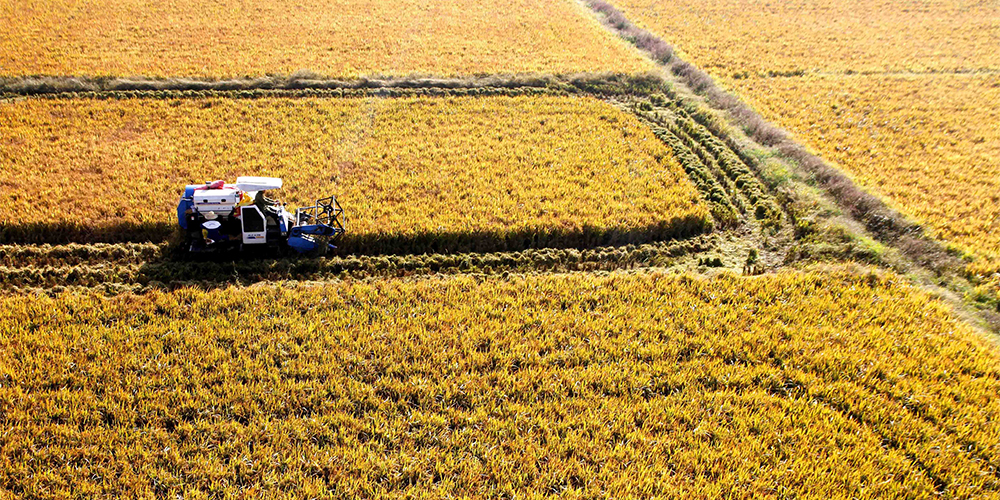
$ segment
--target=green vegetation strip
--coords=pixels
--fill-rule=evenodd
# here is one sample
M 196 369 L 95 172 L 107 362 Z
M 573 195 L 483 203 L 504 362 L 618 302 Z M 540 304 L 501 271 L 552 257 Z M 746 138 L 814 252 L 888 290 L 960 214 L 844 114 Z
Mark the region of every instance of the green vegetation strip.
M 429 93 L 445 93 L 449 95 L 474 95 L 509 92 L 522 93 L 543 91 L 585 92 L 600 94 L 646 94 L 659 91 L 664 84 L 662 78 L 653 74 L 635 75 L 608 73 L 583 73 L 568 75 L 497 75 L 477 77 L 444 79 L 440 78 L 412 78 L 333 80 L 296 77 L 275 77 L 235 80 L 164 79 L 154 80 L 115 78 L 41 77 L 0 78 L 0 96 L 28 96 L 112 98 L 131 97 L 199 97 L 207 95 L 237 97 L 320 95 L 352 96 L 357 95 L 425 95 Z

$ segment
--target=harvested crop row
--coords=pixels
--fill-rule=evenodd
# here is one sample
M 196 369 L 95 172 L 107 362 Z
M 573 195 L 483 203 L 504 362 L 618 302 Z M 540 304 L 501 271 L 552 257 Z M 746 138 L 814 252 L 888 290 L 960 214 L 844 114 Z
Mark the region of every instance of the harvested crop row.
M 782 212 L 766 184 L 759 178 L 753 160 L 737 147 L 710 122 L 711 118 L 686 109 L 673 100 L 655 94 L 649 103 L 642 102 L 632 111 L 652 128 L 655 135 L 669 145 L 698 188 L 712 205 L 714 219 L 726 225 L 736 224 L 739 214 L 750 212 L 766 226 L 776 228 L 781 224 Z
M 738 84 L 739 91 L 765 116 L 795 132 L 796 138 L 851 174 L 858 183 L 884 197 L 888 204 L 928 225 L 936 236 L 987 262 L 1000 263 L 1000 126 L 1000 76 L 816 76 L 803 78 L 748 80 Z
M 28 96 L 51 99 L 130 99 L 229 98 L 238 99 L 322 97 L 335 98 L 463 97 L 564 95 L 569 94 L 621 95 L 644 94 L 663 90 L 666 84 L 660 76 L 650 73 L 634 75 L 605 73 L 584 73 L 568 75 L 487 75 L 475 77 L 435 78 L 391 78 L 327 79 L 317 80 L 275 76 L 249 79 L 219 80 L 200 80 L 180 78 L 162 79 L 117 79 L 62 77 L 29 77 L 0 79 L 0 98 L 7 99 Z
M 659 138 L 669 145 L 689 176 L 701 192 L 706 193 L 706 198 L 712 205 L 713 218 L 724 223 L 733 224 L 737 221 L 739 215 L 737 207 L 727 191 L 719 180 L 701 158 L 692 151 L 687 144 L 677 136 L 665 130 L 654 131 Z
M 290 280 L 320 280 L 381 277 L 399 277 L 436 273 L 477 273 L 603 271 L 671 265 L 679 258 L 708 251 L 715 247 L 710 234 L 682 241 L 585 249 L 531 249 L 515 252 L 327 257 L 320 259 L 303 258 L 220 262 L 195 262 L 171 260 L 162 255 L 162 248 L 147 244 L 154 251 L 145 254 L 126 254 L 127 248 L 112 251 L 119 245 L 69 245 L 70 249 L 56 246 L 46 251 L 5 251 L 12 247 L 0 246 L 0 291 L 38 290 L 52 293 L 68 287 L 96 288 L 115 294 L 124 288 L 116 285 L 136 285 L 140 287 L 217 286 L 221 283 L 249 284 L 265 281 Z M 20 260 L 16 263 L 7 261 L 12 257 Z M 729 266 L 738 266 L 740 262 L 729 262 Z M 92 254 L 86 255 L 87 248 L 94 250 Z
M 29 266 L 73 266 L 82 264 L 91 265 L 108 265 L 139 264 L 153 260 L 161 260 L 164 256 L 166 245 L 158 245 L 151 243 L 128 243 L 112 244 L 96 243 L 98 244 L 38 245 L 0 245 L 0 266 L 11 268 Z
M 1000 416 L 1000 357 L 995 348 L 953 320 L 946 307 L 889 276 L 789 272 L 760 278 L 719 277 L 704 280 L 653 273 L 519 277 L 503 280 L 457 278 L 312 286 L 233 288 L 205 292 L 189 289 L 105 298 L 94 295 L 0 297 L 0 403 L 6 428 L 0 436 L 0 484 L 12 494 L 100 495 L 257 494 L 264 483 L 290 496 L 467 496 L 619 493 L 684 497 L 709 492 L 740 499 L 767 495 L 780 485 L 786 494 L 891 497 L 941 495 L 960 498 L 997 493 L 1000 437 L 993 422 Z
M 4 242 L 119 241 L 165 238 L 172 232 L 177 196 L 185 183 L 251 174 L 283 177 L 286 187 L 278 197 L 295 205 L 308 204 L 319 197 L 335 193 L 349 216 L 348 251 L 386 252 L 507 250 L 541 246 L 593 246 L 690 236 L 709 226 L 708 209 L 668 148 L 634 117 L 592 97 L 491 97 L 478 98 L 328 99 L 35 100 L 0 102 L 0 166 L 5 172 L 0 200 L 0 237 Z
M 484 74 L 607 72 L 636 73 L 652 70 L 651 63 L 624 42 L 603 31 L 579 4 L 571 0 L 500 0 L 485 2 L 462 0 L 372 2 L 357 0 L 270 0 L 265 2 L 173 0 L 147 2 L 140 0 L 57 0 L 51 1 L 13 0 L 0 3 L 0 19 L 17 21 L 0 24 L 0 76 L 38 75 L 184 77 L 234 77 L 288 74 L 305 69 L 327 76 L 398 75 L 426 74 L 443 76 Z

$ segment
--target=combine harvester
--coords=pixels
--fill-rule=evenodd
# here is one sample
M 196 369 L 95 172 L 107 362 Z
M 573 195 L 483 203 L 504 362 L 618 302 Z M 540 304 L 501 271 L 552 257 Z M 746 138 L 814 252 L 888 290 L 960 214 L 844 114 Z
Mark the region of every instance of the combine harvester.
M 294 214 L 287 211 L 284 204 L 263 196 L 265 191 L 282 188 L 282 179 L 269 177 L 238 177 L 235 184 L 228 184 L 220 180 L 203 184 L 187 185 L 177 207 L 178 222 L 185 236 L 185 248 L 192 253 L 209 253 L 269 249 L 284 253 L 290 248 L 301 254 L 336 248 L 331 242 L 345 232 L 341 217 L 344 212 L 334 197 L 319 199 L 315 205 L 296 209 Z

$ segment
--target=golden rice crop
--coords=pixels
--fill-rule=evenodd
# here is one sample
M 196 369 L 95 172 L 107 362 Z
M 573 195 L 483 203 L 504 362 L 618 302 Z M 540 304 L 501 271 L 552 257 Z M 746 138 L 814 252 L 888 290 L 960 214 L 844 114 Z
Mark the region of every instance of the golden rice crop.
M 1000 132 L 1000 82 L 995 74 L 1000 67 L 1000 32 L 996 29 L 1000 14 L 1000 4 L 970 0 L 893 0 L 879 1 L 799 0 L 761 4 L 757 2 L 708 0 L 655 3 L 644 0 L 616 0 L 627 16 L 673 43 L 683 56 L 708 71 L 773 122 L 795 133 L 796 138 L 839 166 L 864 187 L 878 193 L 891 206 L 929 226 L 939 238 L 986 260 L 969 269 L 983 275 L 1000 265 Z
M 165 0 L 152 3 L 140 0 L 11 0 L 0 3 L 0 48 L 0 76 L 59 75 L 182 77 L 232 77 L 288 74 L 304 69 L 335 77 L 427 74 L 452 76 L 492 73 L 561 73 L 605 71 L 632 73 L 649 71 L 652 65 L 626 43 L 605 32 L 583 7 L 571 0 L 500 0 L 488 2 L 461 0 L 371 2 L 356 0 L 271 0 L 248 3 L 240 0 L 201 1 L 191 0 Z
M 645 0 L 612 0 L 633 21 L 657 33 L 678 49 L 685 59 L 721 78 L 805 72 L 841 73 L 848 72 L 944 72 L 1000 69 L 1000 29 L 1000 3 L 974 0 L 791 0 L 763 3 L 751 0 L 679 0 L 668 2 Z
M 655 273 L 554 275 L 500 279 L 460 278 L 154 292 L 108 298 L 92 294 L 0 297 L 0 488 L 14 496 L 259 496 L 401 497 L 408 495 L 480 497 L 633 496 L 758 498 L 809 495 L 839 497 L 968 497 L 998 494 L 1000 357 L 995 347 L 951 318 L 948 308 L 891 277 L 837 271 L 704 279 Z
M 929 225 L 937 236 L 995 265 L 1000 265 L 1000 126 L 1000 76 L 831 76 L 747 80 L 738 84 L 739 92 L 764 115 L 792 131 L 797 139 L 847 171 L 859 184 L 884 196 L 889 204 Z
M 563 97 L 471 97 L 465 98 L 336 99 L 310 98 L 139 100 L 28 100 L 0 103 L 0 166 L 3 170 L 0 218 L 15 224 L 77 223 L 97 227 L 174 221 L 177 198 L 185 184 L 252 174 L 283 177 L 286 186 L 279 197 L 295 206 L 335 193 L 348 213 L 351 234 L 408 236 L 433 233 L 573 232 L 587 230 L 643 230 L 650 227 L 701 227 L 707 221 L 707 208 L 667 147 L 633 116 L 596 99 Z

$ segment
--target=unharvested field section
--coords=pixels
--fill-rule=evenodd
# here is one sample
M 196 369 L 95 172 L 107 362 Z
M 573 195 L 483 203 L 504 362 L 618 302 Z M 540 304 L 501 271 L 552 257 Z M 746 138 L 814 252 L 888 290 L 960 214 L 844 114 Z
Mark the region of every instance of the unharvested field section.
M 605 71 L 632 73 L 648 71 L 652 65 L 626 43 L 609 34 L 574 0 L 501 0 L 486 2 L 463 0 L 373 2 L 369 0 L 225 0 L 210 2 L 191 0 L 168 0 L 153 2 L 141 0 L 10 0 L 0 3 L 0 29 L 0 76 L 38 75 L 184 77 L 224 78 L 284 74 L 305 70 L 332 77 L 425 74 L 447 76 L 501 73 L 563 73 Z
M 848 172 L 860 184 L 883 196 L 890 205 L 928 225 L 936 236 L 983 260 L 1000 266 L 1000 104 L 1000 76 L 829 76 L 743 80 L 733 85 L 765 116 L 788 128 L 798 140 Z
M 768 2 L 748 0 L 611 0 L 630 20 L 658 34 L 674 46 L 685 59 L 724 81 L 737 78 L 799 73 L 878 73 L 891 72 L 942 73 L 1000 69 L 1000 3 L 974 0 L 787 0 Z
M 633 116 L 595 98 L 543 97 L 419 98 L 333 98 L 57 100 L 31 99 L 0 103 L 0 167 L 4 172 L 0 197 L 0 219 L 5 220 L 7 242 L 82 240 L 134 241 L 163 238 L 173 230 L 178 195 L 185 184 L 246 175 L 282 176 L 286 187 L 276 196 L 295 205 L 309 204 L 318 197 L 335 194 L 348 213 L 349 235 L 375 245 L 414 237 L 438 241 L 544 237 L 540 244 L 585 244 L 584 238 L 654 239 L 694 234 L 708 225 L 708 210 L 668 148 Z M 533 246 L 529 243 L 508 242 L 497 246 Z
M 91 294 L 0 297 L 0 408 L 5 420 L 0 442 L 0 483 L 9 495 L 94 495 L 253 494 L 279 488 L 288 496 L 518 495 L 598 494 L 754 497 L 803 493 L 834 496 L 923 497 L 937 491 L 953 499 L 997 492 L 999 375 L 997 350 L 951 318 L 947 308 L 890 276 L 858 275 L 838 271 L 704 279 L 654 273 L 554 275 L 503 279 L 457 278 L 155 292 L 109 298 Z
M 744 1 L 614 0 L 631 20 L 656 32 L 688 61 L 698 65 L 760 112 L 764 118 L 794 133 L 794 137 L 850 175 L 860 186 L 882 196 L 886 203 L 931 229 L 933 235 L 980 259 L 969 269 L 984 276 L 996 271 L 1000 254 L 1000 127 L 1000 50 L 1000 3 L 969 0 L 910 0 L 868 1 L 799 0 L 764 3 Z

